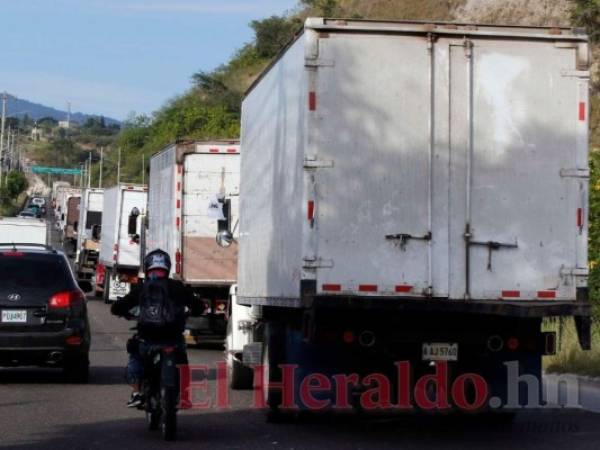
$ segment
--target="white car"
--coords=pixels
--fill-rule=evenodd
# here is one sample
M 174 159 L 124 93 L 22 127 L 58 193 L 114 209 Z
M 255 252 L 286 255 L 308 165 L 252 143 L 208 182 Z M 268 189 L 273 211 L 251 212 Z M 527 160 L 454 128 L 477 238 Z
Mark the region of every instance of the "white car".
M 46 202 L 46 201 L 44 198 L 40 197 L 35 197 L 31 199 L 31 204 L 36 205 L 40 207 L 45 206 Z

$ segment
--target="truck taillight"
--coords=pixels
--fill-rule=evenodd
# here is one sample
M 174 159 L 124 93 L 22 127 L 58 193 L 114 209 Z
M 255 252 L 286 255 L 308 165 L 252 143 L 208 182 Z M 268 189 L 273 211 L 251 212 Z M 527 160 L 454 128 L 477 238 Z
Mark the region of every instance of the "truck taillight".
M 67 291 L 63 292 L 60 292 L 52 296 L 49 301 L 49 309 L 60 309 L 67 308 L 71 307 L 84 300 L 84 294 L 80 291 Z
M 176 263 L 176 273 L 179 274 L 181 273 L 181 263 Z
M 176 253 L 175 257 L 176 263 L 180 263 L 181 261 L 181 252 L 178 250 Z

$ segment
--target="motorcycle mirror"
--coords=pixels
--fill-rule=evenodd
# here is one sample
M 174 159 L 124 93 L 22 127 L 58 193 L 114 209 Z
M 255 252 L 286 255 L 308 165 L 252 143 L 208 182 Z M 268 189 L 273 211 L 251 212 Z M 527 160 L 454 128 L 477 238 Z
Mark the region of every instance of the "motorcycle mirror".
M 218 245 L 224 248 L 226 248 L 230 247 L 234 240 L 233 234 L 228 230 L 222 230 L 217 233 L 216 237 L 216 241 Z

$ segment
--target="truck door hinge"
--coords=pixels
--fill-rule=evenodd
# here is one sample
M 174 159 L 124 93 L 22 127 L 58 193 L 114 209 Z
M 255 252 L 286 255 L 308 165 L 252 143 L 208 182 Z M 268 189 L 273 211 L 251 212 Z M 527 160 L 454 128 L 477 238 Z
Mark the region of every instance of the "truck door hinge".
M 578 178 L 589 179 L 590 177 L 590 170 L 588 169 L 566 169 L 564 168 L 560 170 L 560 176 L 566 178 L 570 177 L 574 178 Z
M 305 67 L 309 68 L 328 67 L 334 67 L 335 65 L 334 61 L 332 60 L 318 58 L 316 59 L 305 59 Z
M 304 169 L 314 169 L 329 168 L 333 168 L 335 163 L 331 160 L 320 160 L 316 159 L 306 158 L 304 161 Z
M 334 268 L 334 264 L 333 260 L 329 260 L 325 259 L 310 257 L 303 257 L 303 268 L 306 269 L 330 268 Z

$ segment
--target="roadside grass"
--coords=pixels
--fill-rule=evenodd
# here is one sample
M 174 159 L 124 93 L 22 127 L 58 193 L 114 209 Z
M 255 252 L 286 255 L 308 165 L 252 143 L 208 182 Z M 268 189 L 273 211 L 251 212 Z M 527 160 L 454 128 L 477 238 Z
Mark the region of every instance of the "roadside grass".
M 544 368 L 547 373 L 572 373 L 576 374 L 596 377 L 600 377 L 600 321 L 596 319 L 592 327 L 592 350 L 588 351 L 582 351 L 579 344 L 573 318 L 569 318 L 562 321 L 556 320 L 549 320 L 544 322 L 544 331 L 556 331 L 559 339 L 559 346 L 557 354 L 553 356 L 544 357 Z

